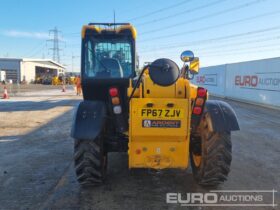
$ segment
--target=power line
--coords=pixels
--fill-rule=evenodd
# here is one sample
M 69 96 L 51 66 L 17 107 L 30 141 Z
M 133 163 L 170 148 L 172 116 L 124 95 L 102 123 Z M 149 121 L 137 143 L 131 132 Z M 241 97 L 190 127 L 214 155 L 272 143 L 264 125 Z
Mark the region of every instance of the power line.
M 248 51 L 244 51 L 238 52 L 238 55 L 245 54 L 260 53 L 267 52 L 276 51 L 280 51 L 280 49 L 278 45 L 277 47 L 279 48 L 271 48 L 260 51 L 252 50 Z M 222 56 L 231 55 L 236 55 L 236 51 L 234 54 L 233 52 L 225 53 L 223 51 L 219 51 L 221 52 L 216 54 L 215 53 L 201 54 L 200 57 L 210 57 L 222 55 Z
M 182 22 L 181 22 L 174 24 L 166 26 L 159 28 L 144 32 L 141 33 L 141 35 L 149 34 L 153 32 L 159 32 L 157 31 L 167 30 L 175 27 L 184 25 L 198 21 L 208 18 L 218 16 L 222 14 L 228 13 L 233 11 L 241 9 L 261 2 L 265 1 L 267 0 L 255 0 L 248 3 L 243 4 L 233 7 L 232 7 L 228 9 L 217 12 L 216 12 L 206 15 L 200 17 L 187 20 L 185 20 Z
M 41 46 L 42 47 L 37 50 L 32 54 L 27 57 L 34 57 L 34 56 L 39 54 L 39 53 L 43 52 L 45 48 L 45 42 L 43 46 L 42 44 Z
M 278 36 L 268 37 L 261 39 L 252 39 L 241 42 L 232 42 L 225 44 L 220 45 L 216 45 L 213 47 L 214 49 L 225 48 L 230 46 L 243 45 L 253 44 L 265 42 L 276 40 L 280 40 L 280 35 Z M 197 48 L 191 50 L 201 53 L 202 52 L 207 52 L 209 51 L 209 47 L 205 47 L 203 48 Z M 173 52 L 177 52 L 179 50 L 178 48 L 175 50 L 168 51 L 169 53 Z M 152 52 L 148 52 L 144 54 L 156 53 L 153 51 Z M 183 45 L 182 48 L 185 48 Z M 212 44 L 214 43 L 210 43 L 208 44 Z M 229 41 L 228 39 L 227 41 Z M 249 48 L 248 46 L 247 48 Z
M 166 10 L 172 9 L 178 7 L 191 1 L 193 0 L 185 0 L 183 1 L 182 1 L 178 3 L 173 4 L 169 6 L 165 7 L 162 8 L 148 13 L 138 16 L 135 17 L 127 20 L 128 21 L 133 21 L 139 19 L 145 18 L 156 14 L 162 12 Z
M 184 43 L 185 44 L 179 43 L 174 43 L 170 45 L 160 47 L 160 51 L 161 49 L 182 47 L 182 48 L 186 47 L 183 45 L 193 46 L 205 44 L 209 45 L 210 44 L 215 44 L 216 42 L 229 41 L 233 39 L 238 38 L 238 40 L 240 40 L 240 36 L 254 36 L 250 38 L 261 37 L 259 36 L 263 37 L 264 36 L 263 33 L 270 32 L 273 30 L 278 30 L 280 26 L 275 26 L 277 27 L 268 28 L 255 31 L 253 31 L 225 36 L 209 39 L 193 41 L 194 42 Z M 242 44 L 267 41 L 278 39 L 278 36 L 270 38 L 272 39 L 266 37 L 266 38 L 254 40 L 248 40 L 241 42 L 234 42 L 234 43 L 231 41 L 230 45 L 235 44 Z M 144 51 L 140 51 L 141 53 L 145 52 L 146 53 L 153 53 L 154 49 L 155 48 L 149 48 L 148 50 L 146 47 Z M 224 45 L 220 45 L 220 47 L 224 47 L 229 45 L 227 44 L 222 44 Z M 75 44 L 71 46 L 80 46 L 80 44 Z
M 278 45 L 277 47 L 279 48 L 272 48 L 256 51 L 257 50 L 242 51 L 234 52 L 224 53 L 224 51 L 221 51 L 218 53 L 199 54 L 200 59 L 204 59 L 209 57 L 228 56 L 245 55 L 249 54 L 251 55 L 258 54 L 266 52 L 273 52 L 271 51 L 277 52 L 279 51 L 280 53 L 280 49 Z M 173 57 L 169 57 L 169 59 L 175 59 L 174 55 Z M 260 59 L 264 59 L 263 57 Z M 214 65 L 218 65 L 220 64 L 216 64 Z M 279 56 L 279 55 L 280 54 L 276 55 Z M 264 48 L 259 48 L 262 49 Z M 178 57 L 177 55 L 176 58 Z
M 223 48 L 225 47 L 239 45 L 246 45 L 250 44 L 254 43 L 253 44 L 265 42 L 277 40 L 280 40 L 280 36 L 274 36 L 272 37 L 268 37 L 261 39 L 257 39 L 251 40 L 251 38 L 248 42 L 248 40 L 241 42 L 231 42 L 227 44 L 219 45 L 215 45 L 215 49 Z M 203 47 L 205 48 L 197 49 L 197 50 L 201 52 L 201 51 L 209 49 L 209 47 Z
M 251 2 L 234 7 L 230 8 L 226 10 L 221 10 L 223 11 L 213 13 L 200 17 L 188 20 L 186 20 L 183 22 L 178 23 L 174 25 L 171 25 L 156 29 L 140 33 L 140 35 L 144 35 L 153 32 L 162 31 L 160 30 L 165 30 L 184 24 L 191 22 L 191 23 L 211 17 L 217 16 L 226 13 L 246 7 L 259 3 L 263 1 L 268 1 L 266 0 L 256 0 Z M 145 39 L 142 41 L 140 40 L 139 42 L 143 42 L 153 40 L 166 38 L 176 36 L 181 36 L 185 35 L 182 33 L 187 33 L 191 32 L 192 33 L 210 29 L 215 28 L 229 24 L 232 24 L 251 19 L 258 18 L 258 15 L 250 18 L 241 20 L 233 21 L 227 23 L 215 25 L 210 27 L 206 27 L 199 29 L 183 32 L 167 35 L 160 36 L 147 39 Z M 213 5 L 225 0 L 214 2 L 212 2 L 212 5 L 208 4 L 195 8 L 191 9 L 196 10 L 204 8 L 209 6 L 213 6 Z M 160 21 L 171 17 L 171 14 L 170 16 L 169 16 L 154 20 L 143 23 L 137 24 L 135 24 L 139 26 L 146 24 L 147 24 L 153 21 Z M 67 35 L 73 36 L 77 36 L 81 33 L 77 32 L 74 32 L 76 33 L 67 33 Z M 268 13 L 259 16 L 260 17 L 269 15 L 273 15 L 280 12 L 276 11 L 272 14 L 266 14 Z M 186 10 L 177 14 L 186 13 L 186 11 L 192 12 L 190 11 L 192 10 Z M 154 12 L 159 12 L 163 10 L 161 9 L 156 11 Z M 180 3 L 182 4 L 187 2 L 188 1 L 184 1 Z M 163 8 L 164 10 L 169 8 L 171 7 L 165 7 L 167 8 Z M 149 16 L 147 13 L 145 17 Z M 151 11 L 151 15 L 154 14 Z M 172 17 L 176 16 L 176 14 L 172 16 Z M 139 17 L 137 19 L 141 17 L 139 15 Z M 134 18 L 130 19 L 131 20 Z
M 33 54 L 31 55 L 33 55 L 35 51 L 37 52 L 40 47 L 40 50 L 42 46 L 45 45 L 45 41 L 44 41 L 42 42 L 41 42 L 38 44 L 36 46 L 26 53 L 25 53 L 23 57 L 33 57 L 29 55 Z
M 275 45 L 275 43 L 271 44 L 269 44 L 257 46 L 249 47 L 245 47 L 230 49 L 217 50 L 213 50 L 203 51 L 197 50 L 197 53 L 195 54 L 199 55 L 203 54 L 204 55 L 210 55 L 220 53 L 230 53 L 243 51 L 255 49 L 263 49 L 269 47 L 275 47 Z M 280 39 L 280 36 L 278 36 L 278 39 Z M 280 47 L 278 46 L 276 46 L 276 47 Z
M 225 1 L 228 1 L 226 0 L 217 0 L 219 1 L 215 1 L 211 3 L 209 3 L 204 5 L 189 9 L 185 10 L 181 12 L 177 12 L 177 13 L 160 18 L 148 21 L 138 24 L 137 23 L 137 27 L 149 24 L 158 22 L 163 20 L 172 18 L 177 17 L 181 15 L 188 14 L 196 11 L 202 9 L 213 6 L 217 4 L 221 3 Z
M 73 55 L 73 52 L 71 57 L 72 59 L 71 58 L 72 64 L 71 62 L 72 66 L 71 64 L 72 68 L 72 73 L 74 70 L 74 59 L 76 58 L 80 58 L 80 56 L 77 56 Z
M 149 41 L 158 40 L 166 38 L 182 36 L 185 36 L 185 34 L 201 32 L 202 31 L 206 31 L 211 29 L 218 28 L 234 24 L 247 21 L 254 20 L 263 17 L 276 15 L 280 13 L 280 10 L 276 10 L 278 11 L 274 11 L 265 13 L 258 15 L 253 16 L 246 18 L 236 20 L 227 22 L 220 24 L 215 25 L 191 30 L 179 32 L 180 33 L 175 33 L 168 35 L 159 36 L 150 38 L 149 39 L 139 40 L 138 43 L 148 42 Z M 74 44 L 71 46 L 80 46 L 80 42 L 79 44 Z
M 173 44 L 161 47 L 161 49 L 165 49 L 168 48 L 168 49 L 172 48 L 176 48 L 184 45 L 188 45 L 188 46 L 197 44 L 198 43 L 203 44 L 201 43 L 206 43 L 210 42 L 219 41 L 223 40 L 228 39 L 239 37 L 246 36 L 254 34 L 262 33 L 270 31 L 279 30 L 280 28 L 280 26 L 274 26 L 276 27 L 271 27 L 269 28 L 252 31 L 247 32 L 243 33 L 234 34 L 226 36 L 222 36 L 209 39 L 199 40 L 191 42 L 185 43 L 173 43 Z M 145 50 L 147 51 L 141 51 L 143 52 L 147 52 L 151 50 L 149 49 Z
M 202 52 L 202 54 L 206 53 L 206 55 L 209 54 L 221 53 L 221 52 L 225 53 L 238 52 L 244 50 L 257 49 L 261 49 L 274 46 L 275 48 L 275 43 L 271 44 L 263 45 L 258 46 L 242 48 L 238 48 L 225 50 L 226 49 L 222 50 L 206 51 Z M 278 45 L 277 47 L 279 47 Z
M 269 39 L 267 38 L 256 40 L 247 41 L 235 43 L 230 43 L 232 47 L 234 44 L 234 46 L 239 45 L 244 45 L 260 43 L 275 40 L 273 41 L 278 40 L 280 40 L 280 36 L 276 36 L 276 37 L 269 38 Z M 226 45 L 221 45 L 215 46 L 215 50 L 216 49 L 227 47 L 230 45 L 228 44 Z M 205 50 L 210 48 L 203 48 L 201 49 L 196 49 L 200 52 L 207 52 L 207 50 Z M 275 43 L 271 44 L 270 44 L 271 46 L 275 45 Z M 264 46 L 268 46 L 269 45 L 264 45 Z M 251 47 L 249 48 L 253 48 L 255 47 Z M 243 48 L 239 48 L 237 49 L 241 49 Z M 247 49 L 250 47 L 245 48 Z
M 144 7 L 148 7 L 146 5 L 141 2 L 140 3 L 133 7 L 134 8 L 128 8 L 130 9 L 126 8 L 124 10 L 124 8 L 120 10 L 121 11 L 116 10 L 117 13 L 115 14 L 121 13 L 125 14 L 130 13 L 136 12 L 134 11 L 142 8 Z
M 280 10 L 277 10 L 277 11 L 265 13 L 263 14 L 253 16 L 246 18 L 236 20 L 223 23 L 214 25 L 212 26 L 204 27 L 196 29 L 185 31 L 177 33 L 175 33 L 167 35 L 160 36 L 154 37 L 147 39 L 137 41 L 139 42 L 145 42 L 153 40 L 157 40 L 171 37 L 184 36 L 185 36 L 186 33 L 195 33 L 212 29 L 230 25 L 237 23 L 248 21 L 263 17 L 275 15 L 280 13 Z
M 74 32 L 70 33 L 66 33 L 63 35 L 80 35 L 82 33 L 78 32 Z

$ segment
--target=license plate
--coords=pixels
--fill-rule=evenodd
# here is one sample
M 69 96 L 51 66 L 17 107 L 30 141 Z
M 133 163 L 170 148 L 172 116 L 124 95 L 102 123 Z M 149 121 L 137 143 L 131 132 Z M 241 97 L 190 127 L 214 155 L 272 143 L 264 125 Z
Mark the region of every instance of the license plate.
M 163 119 L 165 118 L 170 119 L 174 119 L 183 118 L 183 109 L 158 109 L 142 108 L 144 109 L 140 109 L 140 113 L 139 113 L 141 117 L 146 118 L 159 118 Z

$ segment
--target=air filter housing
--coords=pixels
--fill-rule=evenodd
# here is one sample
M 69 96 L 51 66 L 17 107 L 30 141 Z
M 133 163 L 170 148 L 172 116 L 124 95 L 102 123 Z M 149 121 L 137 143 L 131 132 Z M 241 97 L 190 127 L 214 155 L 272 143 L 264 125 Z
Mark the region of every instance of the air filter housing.
M 155 60 L 150 66 L 149 69 L 149 74 L 152 81 L 156 84 L 162 86 L 169 86 L 175 83 L 179 77 L 179 68 L 176 63 L 169 59 L 163 58 Z

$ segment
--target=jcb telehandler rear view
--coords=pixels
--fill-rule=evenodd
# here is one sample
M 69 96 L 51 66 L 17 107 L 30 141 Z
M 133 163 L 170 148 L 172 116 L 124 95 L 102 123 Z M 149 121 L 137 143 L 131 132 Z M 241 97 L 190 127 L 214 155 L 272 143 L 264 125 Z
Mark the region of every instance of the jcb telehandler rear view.
M 127 152 L 129 159 L 129 168 L 147 168 L 158 169 L 175 168 L 186 169 L 190 162 L 195 180 L 202 185 L 216 185 L 225 181 L 230 170 L 231 158 L 231 131 L 240 130 L 234 110 L 225 102 L 214 100 L 208 100 L 208 94 L 206 89 L 190 84 L 193 75 L 198 73 L 199 65 L 199 59 L 190 51 L 183 52 L 180 56 L 185 65 L 180 69 L 174 61 L 164 58 L 158 59 L 143 68 L 140 74 L 136 78 L 135 65 L 136 67 L 135 49 L 136 31 L 134 27 L 127 23 L 93 23 L 82 27 L 82 46 L 81 67 L 82 85 L 84 101 L 79 104 L 74 121 L 72 131 L 72 136 L 75 140 L 74 156 L 77 178 L 81 185 L 93 185 L 102 183 L 105 178 L 107 163 L 107 153 L 112 152 Z

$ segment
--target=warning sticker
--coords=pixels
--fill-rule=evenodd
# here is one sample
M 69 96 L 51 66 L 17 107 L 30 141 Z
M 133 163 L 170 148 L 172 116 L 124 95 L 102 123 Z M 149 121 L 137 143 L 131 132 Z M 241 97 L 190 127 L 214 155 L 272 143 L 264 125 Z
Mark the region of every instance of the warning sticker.
M 142 127 L 147 128 L 180 128 L 181 126 L 181 121 L 179 120 L 149 120 L 145 119 L 147 120 L 142 120 Z

